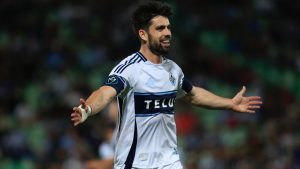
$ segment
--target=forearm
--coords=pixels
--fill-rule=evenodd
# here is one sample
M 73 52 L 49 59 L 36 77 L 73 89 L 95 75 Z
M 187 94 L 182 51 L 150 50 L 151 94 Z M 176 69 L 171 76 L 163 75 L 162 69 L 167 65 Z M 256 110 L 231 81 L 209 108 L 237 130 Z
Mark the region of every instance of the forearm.
M 187 95 L 186 100 L 192 104 L 196 106 L 199 106 L 212 109 L 231 109 L 233 104 L 232 99 L 230 99 L 218 96 L 202 88 L 197 87 L 193 87 L 192 91 Z
M 112 88 L 108 86 L 102 86 L 97 90 L 92 93 L 88 98 L 86 101 L 86 104 L 91 107 L 92 111 L 91 115 L 95 114 L 101 111 L 106 105 L 112 101 L 112 100 L 116 95 L 116 91 Z

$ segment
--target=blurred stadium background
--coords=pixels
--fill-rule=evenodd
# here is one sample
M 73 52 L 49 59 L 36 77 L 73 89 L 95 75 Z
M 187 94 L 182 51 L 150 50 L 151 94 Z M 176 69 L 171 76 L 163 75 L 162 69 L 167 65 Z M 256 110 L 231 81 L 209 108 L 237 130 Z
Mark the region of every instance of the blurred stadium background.
M 177 107 L 178 142 L 186 169 L 300 169 L 300 53 L 300 34 L 299 15 L 300 1 L 268 0 L 234 0 L 230 1 L 218 0 L 183 0 L 169 1 L 174 9 L 174 15 L 171 19 L 173 32 L 173 46 L 170 58 L 176 61 L 183 69 L 186 75 L 195 85 L 199 85 L 219 95 L 230 97 L 244 85 L 248 88 L 247 95 L 255 94 L 262 96 L 264 104 L 260 111 L 254 115 L 239 114 L 228 111 L 215 111 L 191 107 L 179 101 Z M 86 160 L 96 158 L 98 145 L 104 140 L 104 128 L 109 125 L 105 112 L 89 119 L 86 123 L 76 128 L 72 126 L 69 117 L 73 106 L 78 105 L 80 96 L 86 98 L 91 92 L 100 86 L 112 67 L 120 60 L 138 49 L 139 43 L 132 31 L 129 22 L 130 13 L 137 1 L 133 0 L 114 1 L 96 0 L 0 0 L 0 169 L 82 169 Z

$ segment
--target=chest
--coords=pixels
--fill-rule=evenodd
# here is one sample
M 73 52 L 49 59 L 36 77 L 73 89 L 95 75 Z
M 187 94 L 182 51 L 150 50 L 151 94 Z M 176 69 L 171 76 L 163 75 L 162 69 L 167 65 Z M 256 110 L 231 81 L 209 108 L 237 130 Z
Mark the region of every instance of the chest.
M 160 65 L 158 66 L 146 65 L 141 68 L 139 72 L 137 72 L 136 77 L 135 76 L 136 82 L 134 88 L 134 92 L 150 93 L 154 93 L 170 91 L 174 91 L 178 89 L 178 87 L 180 79 L 180 75 L 178 71 L 171 66 L 164 66 Z

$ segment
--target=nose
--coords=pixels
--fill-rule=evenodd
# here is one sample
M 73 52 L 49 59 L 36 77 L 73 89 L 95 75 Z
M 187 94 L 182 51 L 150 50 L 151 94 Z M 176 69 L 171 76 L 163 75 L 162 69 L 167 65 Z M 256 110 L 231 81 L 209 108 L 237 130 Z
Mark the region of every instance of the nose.
M 170 29 L 166 28 L 164 32 L 164 36 L 171 37 L 172 34 Z
M 171 36 L 172 34 L 170 29 L 168 27 L 165 32 L 165 35 L 168 36 L 168 35 Z

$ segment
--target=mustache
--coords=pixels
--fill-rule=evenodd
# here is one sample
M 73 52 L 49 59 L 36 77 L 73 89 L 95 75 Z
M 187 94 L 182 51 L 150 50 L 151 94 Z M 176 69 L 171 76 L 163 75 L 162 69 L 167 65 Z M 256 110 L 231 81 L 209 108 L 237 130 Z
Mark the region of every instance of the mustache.
M 171 35 L 165 35 L 167 36 L 163 36 L 160 40 L 164 41 L 165 40 L 171 40 L 172 39 Z

